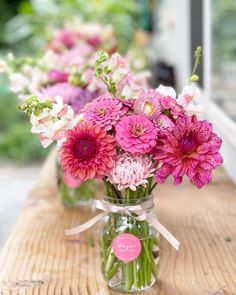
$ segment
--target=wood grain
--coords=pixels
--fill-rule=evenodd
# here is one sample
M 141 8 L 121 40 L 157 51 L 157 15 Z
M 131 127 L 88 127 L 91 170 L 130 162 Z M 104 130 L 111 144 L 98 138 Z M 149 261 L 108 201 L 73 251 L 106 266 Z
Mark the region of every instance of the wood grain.
M 94 227 L 80 236 L 76 241 L 66 239 L 63 232 L 64 228 L 69 228 L 85 221 L 96 213 L 87 208 L 73 209 L 64 208 L 61 204 L 57 195 L 55 176 L 55 155 L 51 154 L 42 170 L 39 181 L 31 192 L 24 208 L 13 231 L 0 255 L 0 295 L 17 294 L 35 295 L 52 294 L 74 295 L 78 294 L 99 295 L 120 294 L 109 289 L 103 280 L 100 269 L 99 226 Z M 178 253 L 163 239 L 161 239 L 161 267 L 158 283 L 144 294 L 155 295 L 236 295 L 236 189 L 230 182 L 222 170 L 218 169 L 215 174 L 213 183 L 199 191 L 185 182 L 182 186 L 175 187 L 170 183 L 158 187 L 155 192 L 155 198 L 159 219 L 182 243 Z

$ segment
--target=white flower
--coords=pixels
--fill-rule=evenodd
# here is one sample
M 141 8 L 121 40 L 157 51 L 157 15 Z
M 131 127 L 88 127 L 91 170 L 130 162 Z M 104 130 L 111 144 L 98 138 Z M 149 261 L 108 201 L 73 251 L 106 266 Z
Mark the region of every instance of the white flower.
M 201 105 L 197 105 L 193 102 L 191 102 L 186 106 L 184 108 L 186 113 L 191 116 L 192 115 L 198 115 L 202 114 L 203 110 Z
M 30 83 L 28 87 L 31 94 L 36 94 L 40 89 L 48 80 L 47 74 L 38 68 L 35 67 L 30 70 L 32 70 L 31 75 L 29 78 L 30 79 Z
M 31 115 L 30 121 L 32 125 L 31 132 L 34 133 L 39 133 L 42 145 L 46 148 L 54 141 L 57 141 L 57 146 L 60 147 L 62 142 L 65 140 L 64 135 L 64 131 L 69 129 L 73 127 L 74 121 L 74 111 L 69 105 L 63 104 L 62 98 L 59 96 L 56 97 L 56 102 L 52 104 L 52 109 L 45 109 L 41 112 L 39 116 Z
M 84 121 L 84 114 L 80 114 L 75 117 L 74 118 L 72 121 L 72 125 L 71 123 L 73 129 L 73 127 L 74 127 L 80 122 Z
M 9 69 L 9 68 L 6 62 L 2 59 L 0 59 L 0 73 L 3 73 L 8 71 Z
M 11 84 L 10 88 L 12 92 L 16 93 L 20 92 L 24 92 L 25 88 L 28 86 L 30 82 L 29 79 L 20 73 L 11 73 L 9 76 L 9 77 Z
M 188 85 L 183 88 L 182 93 L 178 96 L 177 101 L 180 105 L 185 106 L 186 106 L 192 101 L 200 96 L 200 89 L 196 86 L 192 84 L 193 85 Z
M 52 51 L 51 50 L 47 50 L 43 56 L 38 62 L 39 65 L 48 69 L 50 64 L 50 68 L 56 68 L 58 67 L 58 62 L 59 56 Z
M 175 88 L 169 87 L 165 87 L 167 86 L 160 85 L 156 90 L 162 95 L 166 97 L 168 96 L 174 98 L 176 97 L 176 93 L 174 89 Z

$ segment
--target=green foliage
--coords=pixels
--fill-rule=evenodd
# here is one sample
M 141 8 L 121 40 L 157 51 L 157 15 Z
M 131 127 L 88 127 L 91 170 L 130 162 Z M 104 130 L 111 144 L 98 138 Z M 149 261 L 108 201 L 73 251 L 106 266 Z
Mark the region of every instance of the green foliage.
M 25 42 L 28 42 L 32 50 L 37 50 L 45 46 L 45 41 L 51 37 L 51 32 L 53 32 L 56 27 L 61 27 L 67 22 L 75 17 L 83 19 L 84 21 L 93 22 L 97 22 L 105 24 L 112 24 L 114 27 L 116 35 L 119 41 L 119 49 L 122 53 L 130 46 L 130 42 L 132 42 L 138 13 L 138 8 L 137 1 L 133 0 L 122 1 L 120 0 L 105 0 L 101 1 L 97 0 L 91 0 L 87 1 L 81 0 L 34 0 L 28 1 L 24 0 L 19 7 L 19 14 L 13 18 L 6 24 L 4 38 L 7 43 L 21 45 L 23 52 Z
M 33 96 L 26 99 L 23 105 L 19 106 L 18 109 L 25 112 L 25 113 L 29 115 L 34 114 L 35 116 L 39 116 L 44 109 L 52 109 L 52 102 L 51 100 L 47 100 L 43 102 L 40 102 L 38 98 L 34 96 Z
M 236 23 L 236 0 L 215 0 L 212 1 L 213 33 L 213 39 L 214 45 L 212 49 L 213 53 L 214 66 L 216 70 L 220 65 L 221 65 L 222 61 L 236 61 L 236 29 L 235 31 Z
M 13 122 L 9 127 L 6 133 L 0 132 L 0 157 L 2 158 L 14 160 L 22 162 L 42 159 L 46 154 L 46 150 L 42 148 L 37 135 L 31 134 L 30 129 L 30 124 L 25 122 Z
M 31 134 L 30 129 L 30 125 L 27 121 L 27 117 L 22 113 L 17 110 L 17 106 L 18 102 L 15 96 L 8 91 L 8 85 L 6 77 L 1 77 L 0 92 L 0 116 L 1 120 L 0 127 L 0 158 L 14 160 L 21 162 L 24 161 L 37 160 L 41 159 L 46 155 L 47 151 L 43 149 L 39 140 L 38 135 Z
M 198 66 L 199 66 L 201 58 L 202 50 L 202 49 L 199 45 L 196 50 L 194 55 L 195 61 L 192 73 L 191 72 L 190 82 L 197 82 L 199 80 L 199 76 L 196 74 Z
M 95 63 L 95 72 L 96 76 L 100 78 L 105 84 L 109 93 L 110 93 L 114 96 L 116 95 L 117 89 L 116 84 L 112 78 L 108 76 L 112 71 L 107 65 L 105 66 L 102 64 L 108 60 L 109 56 L 106 52 L 102 51 L 101 50 L 98 54 L 98 57 Z

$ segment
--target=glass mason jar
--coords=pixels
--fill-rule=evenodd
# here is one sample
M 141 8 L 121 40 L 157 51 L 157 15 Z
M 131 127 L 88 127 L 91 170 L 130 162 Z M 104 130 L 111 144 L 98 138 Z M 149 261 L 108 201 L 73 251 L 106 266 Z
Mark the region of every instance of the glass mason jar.
M 80 181 L 76 180 L 73 178 L 68 174 L 64 173 L 58 160 L 57 165 L 57 173 L 58 181 L 59 195 L 63 205 L 71 207 L 84 206 L 89 206 L 91 205 L 96 194 L 97 189 L 96 186 L 97 186 L 95 181 L 93 180 L 88 180 L 82 183 Z
M 132 217 L 124 213 L 111 213 L 104 217 L 102 221 L 101 266 L 103 275 L 106 281 L 111 288 L 121 292 L 135 292 L 145 290 L 151 287 L 156 282 L 159 270 L 159 234 L 155 228 L 146 221 L 139 221 L 135 219 L 136 215 L 132 212 Z M 105 201 L 121 206 L 131 206 L 139 204 L 142 205 L 142 202 L 146 201 L 149 197 L 140 198 L 124 204 L 120 201 L 105 197 Z M 155 210 L 154 207 L 145 211 L 147 212 L 155 217 Z

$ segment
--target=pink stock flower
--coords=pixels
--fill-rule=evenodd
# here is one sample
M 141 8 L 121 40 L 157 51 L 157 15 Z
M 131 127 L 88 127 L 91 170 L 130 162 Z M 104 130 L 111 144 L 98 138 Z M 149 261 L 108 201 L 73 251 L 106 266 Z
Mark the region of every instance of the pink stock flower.
M 73 32 L 66 29 L 63 29 L 59 31 L 55 37 L 55 38 L 50 41 L 48 46 L 49 48 L 50 49 L 57 53 L 61 52 L 63 49 L 67 48 L 71 48 L 75 45 L 77 37 L 77 35 Z
M 67 69 L 69 71 L 72 65 L 83 66 L 85 61 L 86 56 L 87 57 L 93 53 L 93 48 L 89 44 L 82 42 L 81 42 L 71 49 L 64 52 L 58 56 L 58 64 L 59 68 Z
M 123 190 L 129 188 L 135 192 L 137 186 L 141 185 L 145 187 L 148 182 L 148 178 L 153 176 L 154 169 L 151 160 L 148 156 L 138 155 L 135 156 L 128 153 L 123 153 L 125 154 L 120 155 L 115 164 L 113 168 L 108 176 L 108 180 L 113 184 L 117 185 L 118 190 Z
M 84 119 L 89 122 L 93 124 L 98 124 L 107 131 L 111 130 L 117 123 L 121 118 L 127 111 L 127 108 L 123 106 L 122 102 L 118 99 L 113 98 L 110 96 L 101 96 L 96 99 L 90 103 L 85 106 L 84 113 Z
M 88 179 L 101 178 L 111 171 L 113 167 L 116 158 L 115 139 L 110 135 L 109 135 L 98 125 L 95 126 L 90 123 L 86 122 L 79 122 L 74 128 L 66 132 L 66 140 L 59 151 L 59 155 L 61 163 L 63 170 L 71 174 L 72 177 L 81 181 L 84 181 Z
M 59 82 L 66 82 L 68 79 L 69 74 L 65 72 L 62 72 L 58 70 L 50 70 L 48 73 L 48 77 L 50 81 L 58 83 Z
M 136 99 L 134 105 L 134 109 L 135 113 L 142 115 L 144 115 L 151 119 L 157 119 L 158 117 L 161 113 L 162 108 L 159 101 L 160 97 L 159 93 L 155 90 L 151 89 L 149 90 L 143 91 L 140 96 Z
M 73 47 L 75 45 L 76 37 L 75 33 L 71 31 L 64 29 L 65 30 L 61 30 L 57 37 L 59 41 L 62 44 L 69 48 Z
M 106 87 L 103 81 L 94 75 L 95 70 L 93 65 L 89 67 L 84 69 L 81 74 L 81 80 L 84 84 L 87 89 L 92 92 L 96 92 L 97 91 L 101 94 L 106 93 Z
M 157 136 L 157 131 L 154 124 L 150 120 L 144 116 L 138 115 L 132 115 L 130 116 L 123 117 L 116 127 L 116 138 L 118 143 L 122 149 L 133 154 L 143 154 L 151 152 L 151 151 L 156 144 Z
M 174 177 L 174 183 L 177 184 L 181 183 L 184 175 L 187 175 L 191 182 L 199 188 L 211 181 L 213 169 L 222 164 L 223 160 L 221 156 L 218 152 L 221 146 L 222 141 L 212 130 L 212 125 L 206 121 L 198 121 L 195 116 L 190 117 L 186 116 L 181 116 L 176 120 L 174 129 L 170 132 L 166 131 L 161 140 L 157 144 L 154 153 L 154 159 L 161 163 L 161 167 L 157 170 L 156 177 L 157 183 L 163 183 L 170 174 Z

